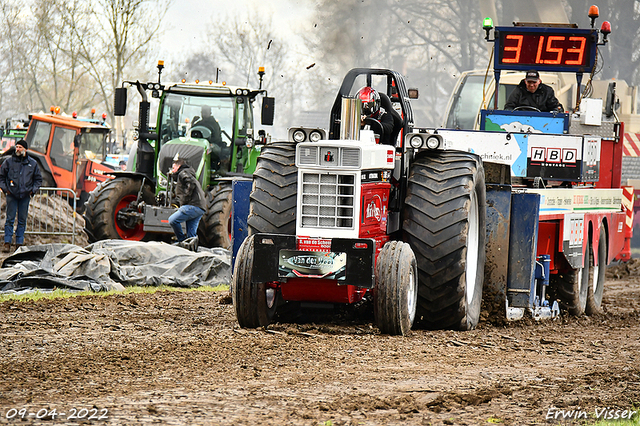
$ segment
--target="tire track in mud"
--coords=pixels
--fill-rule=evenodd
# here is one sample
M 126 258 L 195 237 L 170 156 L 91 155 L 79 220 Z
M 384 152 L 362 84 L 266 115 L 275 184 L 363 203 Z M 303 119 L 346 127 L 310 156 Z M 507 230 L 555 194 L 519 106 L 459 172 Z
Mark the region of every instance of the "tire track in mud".
M 630 408 L 640 406 L 640 283 L 631 278 L 611 282 L 605 293 L 603 315 L 575 318 L 566 316 L 547 322 L 524 321 L 502 325 L 484 323 L 471 332 L 415 330 L 407 338 L 380 335 L 370 316 L 357 312 L 339 311 L 310 314 L 257 330 L 238 329 L 228 295 L 202 292 L 167 292 L 64 299 L 24 303 L 4 302 L 0 306 L 0 410 L 19 406 L 61 408 L 81 404 L 109 409 L 112 424 L 214 424 L 315 425 L 329 421 L 333 424 L 483 424 L 490 420 L 510 424 L 544 424 L 549 409 L 582 410 L 590 414 L 602 407 Z

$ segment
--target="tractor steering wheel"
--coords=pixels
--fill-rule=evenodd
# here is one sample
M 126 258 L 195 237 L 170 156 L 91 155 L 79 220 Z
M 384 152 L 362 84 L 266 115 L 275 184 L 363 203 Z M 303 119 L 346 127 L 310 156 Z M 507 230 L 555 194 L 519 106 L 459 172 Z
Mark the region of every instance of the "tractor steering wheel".
M 514 111 L 520 111 L 518 110 L 526 111 L 530 111 L 541 112 L 538 108 L 531 106 L 519 106 L 515 108 L 514 107 Z
M 382 139 L 384 135 L 384 130 L 379 120 L 369 117 L 368 117 L 364 119 L 364 125 L 369 125 L 371 129 L 375 134 L 379 135 L 380 139 Z
M 190 129 L 190 136 L 208 139 L 211 137 L 211 131 L 208 126 L 200 125 L 196 125 Z

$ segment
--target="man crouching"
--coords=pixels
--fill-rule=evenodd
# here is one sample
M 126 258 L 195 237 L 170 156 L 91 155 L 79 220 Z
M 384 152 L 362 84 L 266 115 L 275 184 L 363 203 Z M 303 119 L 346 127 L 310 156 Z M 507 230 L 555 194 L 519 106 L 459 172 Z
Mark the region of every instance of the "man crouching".
M 169 224 L 173 229 L 178 241 L 181 242 L 188 238 L 192 238 L 197 236 L 198 225 L 206 210 L 206 196 L 196 176 L 195 170 L 176 154 L 173 160 L 171 172 L 176 183 L 176 197 L 180 205 L 179 209 L 169 217 Z M 183 232 L 181 224 L 185 221 L 187 233 L 186 238 Z

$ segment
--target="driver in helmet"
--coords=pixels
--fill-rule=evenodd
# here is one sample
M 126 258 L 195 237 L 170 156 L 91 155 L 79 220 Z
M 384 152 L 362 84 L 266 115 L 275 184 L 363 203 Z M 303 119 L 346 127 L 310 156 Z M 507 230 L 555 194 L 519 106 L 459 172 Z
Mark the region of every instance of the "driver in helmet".
M 390 140 L 393 132 L 394 124 L 393 117 L 380 106 L 380 95 L 375 89 L 365 86 L 360 89 L 356 95 L 362 102 L 362 114 L 361 127 L 370 126 L 371 130 L 377 133 L 382 129 L 382 134 L 380 134 L 379 143 L 390 145 L 395 145 L 395 141 Z M 379 127 L 375 124 L 367 123 L 367 119 L 371 119 L 381 123 Z
M 555 96 L 553 88 L 542 83 L 539 74 L 536 70 L 528 70 L 525 77 L 513 91 L 509 97 L 505 105 L 505 110 L 513 110 L 519 107 L 530 108 L 534 108 L 543 112 L 562 112 L 564 108 Z

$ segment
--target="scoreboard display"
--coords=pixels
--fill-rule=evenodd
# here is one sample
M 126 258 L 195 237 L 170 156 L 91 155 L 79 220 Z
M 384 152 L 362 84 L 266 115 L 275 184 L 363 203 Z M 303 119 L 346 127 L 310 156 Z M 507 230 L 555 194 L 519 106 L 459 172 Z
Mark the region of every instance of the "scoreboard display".
M 499 70 L 503 69 L 522 70 L 536 69 L 540 72 L 546 71 L 559 72 L 576 72 L 589 73 L 595 65 L 598 36 L 597 29 L 587 29 L 547 27 L 496 27 L 494 69 Z

